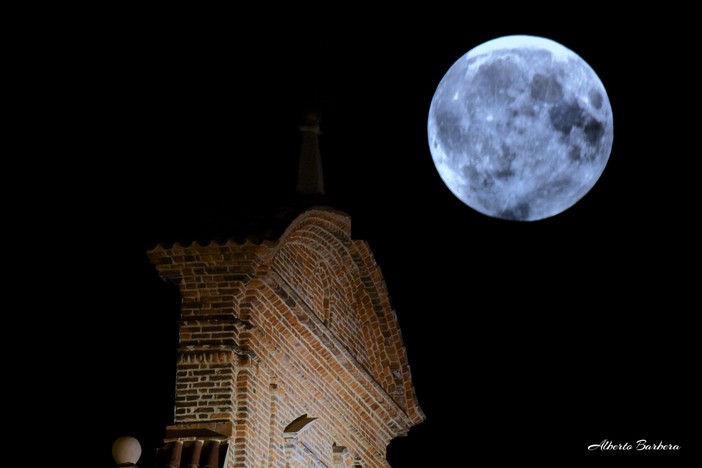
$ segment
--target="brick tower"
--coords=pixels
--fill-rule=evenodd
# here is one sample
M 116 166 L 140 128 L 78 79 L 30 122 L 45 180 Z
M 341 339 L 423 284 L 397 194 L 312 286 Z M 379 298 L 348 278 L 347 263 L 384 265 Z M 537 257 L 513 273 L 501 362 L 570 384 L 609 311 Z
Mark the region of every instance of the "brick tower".
M 174 423 L 166 428 L 164 446 L 158 451 L 159 466 L 264 467 L 387 467 L 386 448 L 393 438 L 406 435 L 411 427 L 425 420 L 415 395 L 405 348 L 380 268 L 366 242 L 351 238 L 351 217 L 327 206 L 308 206 L 294 214 L 279 238 L 257 242 L 251 239 L 157 246 L 146 253 L 160 276 L 176 284 L 182 297 Z M 319 119 L 311 113 L 303 123 L 298 192 L 306 197 L 324 194 L 318 143 Z

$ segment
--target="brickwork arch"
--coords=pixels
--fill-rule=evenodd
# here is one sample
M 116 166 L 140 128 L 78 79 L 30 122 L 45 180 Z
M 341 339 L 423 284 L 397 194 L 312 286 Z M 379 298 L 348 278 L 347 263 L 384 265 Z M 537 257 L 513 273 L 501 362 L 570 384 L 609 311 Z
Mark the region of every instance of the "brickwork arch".
M 299 217 L 281 239 L 270 267 L 296 292 L 318 317 L 325 319 L 329 328 L 339 338 L 354 357 L 391 395 L 404 405 L 406 399 L 398 391 L 397 381 L 402 379 L 402 367 L 399 363 L 399 357 L 391 342 L 389 327 L 387 316 L 393 314 L 388 300 L 381 298 L 387 291 L 379 290 L 370 268 L 377 270 L 377 266 L 366 261 L 371 253 L 364 242 L 354 241 L 350 238 L 350 227 L 344 218 L 333 213 L 321 212 L 307 213 Z

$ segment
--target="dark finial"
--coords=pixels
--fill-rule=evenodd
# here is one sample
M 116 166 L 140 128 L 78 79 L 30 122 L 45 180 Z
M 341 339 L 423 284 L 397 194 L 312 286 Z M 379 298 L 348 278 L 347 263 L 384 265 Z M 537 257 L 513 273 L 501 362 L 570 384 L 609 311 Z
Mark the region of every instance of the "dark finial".
M 302 114 L 299 129 L 302 133 L 302 138 L 298 171 L 297 191 L 301 194 L 306 195 L 324 195 L 324 181 L 322 167 L 322 162 L 319 147 L 318 137 L 321 133 L 319 125 L 321 121 L 321 112 L 319 108 L 312 107 L 305 110 Z

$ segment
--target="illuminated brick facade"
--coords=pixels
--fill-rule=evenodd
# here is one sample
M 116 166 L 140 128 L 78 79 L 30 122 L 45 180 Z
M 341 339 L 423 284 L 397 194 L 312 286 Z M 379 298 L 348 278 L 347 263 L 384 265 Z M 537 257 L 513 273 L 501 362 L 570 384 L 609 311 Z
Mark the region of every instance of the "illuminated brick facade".
M 231 467 L 352 467 L 387 467 L 386 448 L 393 438 L 407 434 L 411 427 L 425 420 L 415 395 L 404 345 L 381 272 L 366 242 L 352 239 L 350 218 L 345 214 L 321 206 L 301 212 L 276 241 L 255 242 L 230 240 L 224 243 L 158 246 L 147 253 L 160 275 L 177 285 L 182 298 L 174 425 L 166 430 L 166 444 L 217 444 L 223 456 L 217 465 Z

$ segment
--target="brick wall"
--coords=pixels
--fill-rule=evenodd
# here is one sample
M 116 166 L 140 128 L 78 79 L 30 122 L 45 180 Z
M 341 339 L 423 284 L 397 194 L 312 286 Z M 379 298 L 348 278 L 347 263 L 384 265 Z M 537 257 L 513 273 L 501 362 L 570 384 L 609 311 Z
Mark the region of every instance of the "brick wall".
M 416 399 L 401 334 L 380 271 L 366 242 L 351 239 L 350 219 L 342 213 L 320 208 L 306 211 L 296 218 L 277 242 L 175 245 L 167 249 L 159 245 L 147 254 L 162 276 L 177 284 L 183 297 L 179 357 L 176 380 L 175 425 L 231 423 L 231 434 L 225 434 L 230 448 L 227 466 L 387 466 L 385 455 L 387 444 L 425 418 Z

